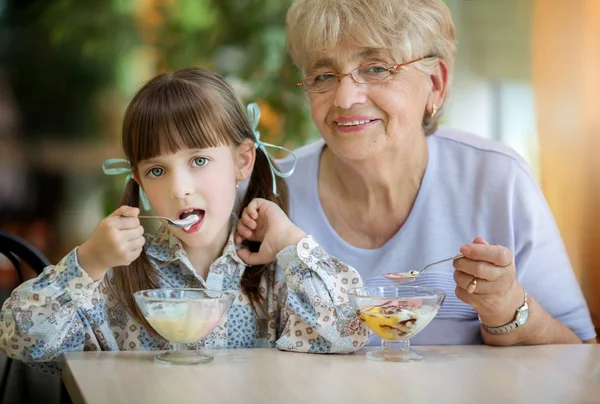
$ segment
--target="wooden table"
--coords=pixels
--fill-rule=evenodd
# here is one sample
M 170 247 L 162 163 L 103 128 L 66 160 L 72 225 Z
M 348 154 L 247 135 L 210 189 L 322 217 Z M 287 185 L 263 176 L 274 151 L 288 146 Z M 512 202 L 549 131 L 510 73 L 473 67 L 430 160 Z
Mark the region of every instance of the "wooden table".
M 113 403 L 262 403 L 361 403 L 504 403 L 600 403 L 600 345 L 551 345 L 542 346 L 501 348 L 484 346 L 453 346 L 415 347 L 427 356 L 423 361 L 412 363 L 381 363 L 366 359 L 362 353 L 347 355 L 317 355 L 283 352 L 272 349 L 216 350 L 211 352 L 216 358 L 209 364 L 186 366 L 159 365 L 153 362 L 154 352 L 78 352 L 65 354 L 63 379 L 74 403 L 98 404 Z

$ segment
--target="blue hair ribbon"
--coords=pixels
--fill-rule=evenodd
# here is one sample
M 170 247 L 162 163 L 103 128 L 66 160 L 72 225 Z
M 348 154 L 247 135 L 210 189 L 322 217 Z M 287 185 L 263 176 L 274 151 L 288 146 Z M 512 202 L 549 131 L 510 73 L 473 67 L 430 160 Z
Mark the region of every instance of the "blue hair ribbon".
M 275 176 L 279 176 L 281 178 L 288 178 L 294 173 L 297 162 L 297 157 L 294 152 L 287 148 L 280 146 L 260 141 L 260 134 L 257 129 L 260 118 L 260 108 L 255 102 L 247 105 L 247 110 L 250 121 L 255 137 L 255 147 L 261 150 L 265 155 L 269 164 L 272 176 L 273 193 L 278 196 Z M 266 147 L 276 148 L 284 151 L 290 154 L 294 159 L 293 165 L 288 171 L 284 172 L 277 170 L 271 160 L 271 158 L 266 149 Z
M 102 165 L 103 172 L 107 175 L 114 175 L 127 174 L 125 181 L 125 186 L 127 186 L 128 182 L 133 179 L 133 176 L 130 162 L 126 159 L 114 158 L 105 161 Z M 151 209 L 151 206 L 147 196 L 143 190 L 141 186 L 139 186 L 139 194 L 140 198 L 143 208 L 147 211 Z M 126 163 L 127 167 L 120 166 L 118 167 L 110 167 L 116 165 L 124 165 Z

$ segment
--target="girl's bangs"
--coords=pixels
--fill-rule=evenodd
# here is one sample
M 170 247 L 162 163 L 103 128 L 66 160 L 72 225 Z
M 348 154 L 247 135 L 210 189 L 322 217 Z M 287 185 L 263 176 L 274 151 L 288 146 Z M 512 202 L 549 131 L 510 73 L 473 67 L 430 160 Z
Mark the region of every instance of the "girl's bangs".
M 131 104 L 124 122 L 123 148 L 132 166 L 137 166 L 141 161 L 164 154 L 175 153 L 184 149 L 202 149 L 228 145 L 228 133 L 233 129 L 227 124 L 225 111 L 219 100 L 214 100 L 198 87 L 187 82 L 172 80 L 165 85 L 150 89 Z

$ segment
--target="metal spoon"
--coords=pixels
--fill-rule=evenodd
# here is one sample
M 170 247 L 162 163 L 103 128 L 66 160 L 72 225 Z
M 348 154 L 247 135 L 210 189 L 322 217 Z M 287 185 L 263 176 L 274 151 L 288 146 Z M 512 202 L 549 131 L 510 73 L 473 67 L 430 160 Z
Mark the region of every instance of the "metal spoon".
M 183 228 L 188 229 L 200 219 L 198 215 L 190 215 L 183 219 L 178 220 L 174 220 L 166 217 L 160 216 L 137 216 L 138 218 L 155 219 L 162 219 L 166 220 L 169 225 L 176 228 Z M 123 217 L 130 217 L 132 216 L 126 215 L 120 215 Z
M 448 261 L 457 259 L 464 258 L 464 255 L 458 253 L 458 255 L 438 261 L 429 264 L 419 271 L 413 270 L 407 272 L 403 272 L 387 273 L 383 275 L 386 278 L 392 280 L 397 283 L 402 283 L 408 281 L 413 281 L 419 276 L 428 268 L 434 265 Z

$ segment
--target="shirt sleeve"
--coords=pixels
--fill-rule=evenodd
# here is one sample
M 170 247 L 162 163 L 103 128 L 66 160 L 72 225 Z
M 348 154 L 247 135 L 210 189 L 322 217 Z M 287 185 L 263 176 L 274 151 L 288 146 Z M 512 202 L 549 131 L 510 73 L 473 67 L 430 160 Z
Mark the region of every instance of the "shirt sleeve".
M 349 353 L 361 348 L 368 340 L 368 331 L 358 316 L 357 311 L 352 305 L 347 294 L 348 289 L 362 286 L 362 281 L 357 271 L 339 260 L 328 255 L 311 236 L 306 236 L 296 246 L 289 246 L 277 253 L 278 269 L 275 282 L 275 289 L 280 309 L 279 329 L 277 335 L 276 348 L 283 350 L 316 353 Z
M 84 347 L 94 343 L 94 334 L 85 327 L 86 321 L 79 308 L 92 305 L 92 301 L 98 298 L 98 285 L 100 281 L 95 282 L 78 264 L 75 248 L 55 266 L 49 266 L 36 278 L 25 282 L 16 288 L 5 302 L 0 313 L 0 350 L 8 356 L 29 364 L 39 364 L 39 368 L 50 373 L 58 371 L 55 360 L 63 351 L 82 351 Z
M 570 328 L 583 341 L 593 339 L 596 335 L 587 304 L 570 262 L 558 228 L 548 205 L 539 186 L 528 170 L 521 164 L 515 171 L 511 216 L 509 223 L 513 225 L 515 262 L 517 270 L 517 279 L 528 293 L 533 296 L 550 315 Z

